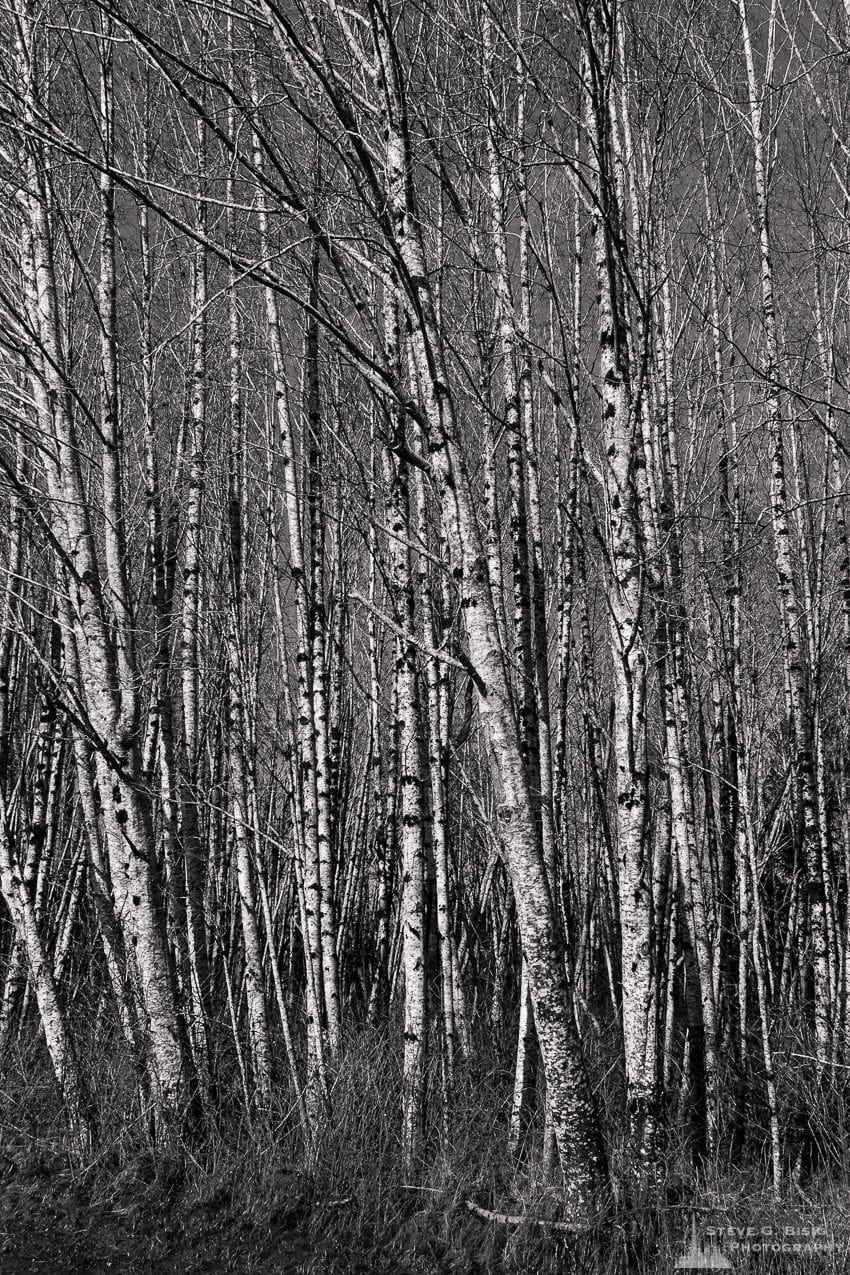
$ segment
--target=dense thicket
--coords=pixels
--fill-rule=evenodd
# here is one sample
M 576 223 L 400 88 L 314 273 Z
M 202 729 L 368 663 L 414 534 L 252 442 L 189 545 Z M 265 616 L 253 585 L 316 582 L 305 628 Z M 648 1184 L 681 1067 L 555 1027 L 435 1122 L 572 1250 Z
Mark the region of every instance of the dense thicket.
M 404 1055 L 396 1133 L 410 1181 L 453 1133 L 458 1077 L 497 1056 L 515 1075 L 503 1153 L 556 1165 L 573 1221 L 662 1183 L 669 1130 L 686 1125 L 694 1165 L 765 1155 L 773 1184 L 843 1154 L 842 1077 L 850 1061 L 850 560 L 848 556 L 848 9 L 829 3 L 417 3 L 68 4 L 14 0 L 2 19 L 0 362 L 2 605 L 0 609 L 0 1053 L 43 1037 L 63 1103 L 68 1143 L 83 1160 L 101 1140 L 94 1059 L 117 1060 L 157 1145 L 198 1144 L 215 1122 L 260 1117 L 285 1096 L 286 1127 L 309 1161 L 335 1124 L 334 1080 L 357 1036 L 385 1027 L 384 1049 Z

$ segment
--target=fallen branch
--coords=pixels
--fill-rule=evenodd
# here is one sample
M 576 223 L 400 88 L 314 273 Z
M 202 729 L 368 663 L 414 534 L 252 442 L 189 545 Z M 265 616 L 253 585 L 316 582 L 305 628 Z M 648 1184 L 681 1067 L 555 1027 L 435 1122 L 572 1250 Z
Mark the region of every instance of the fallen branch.
M 482 1220 L 503 1225 L 531 1225 L 570 1234 L 586 1233 L 596 1228 L 592 1226 L 532 1217 L 525 1215 L 514 1215 L 492 1211 L 477 1204 L 473 1201 L 466 1200 L 467 1208 Z

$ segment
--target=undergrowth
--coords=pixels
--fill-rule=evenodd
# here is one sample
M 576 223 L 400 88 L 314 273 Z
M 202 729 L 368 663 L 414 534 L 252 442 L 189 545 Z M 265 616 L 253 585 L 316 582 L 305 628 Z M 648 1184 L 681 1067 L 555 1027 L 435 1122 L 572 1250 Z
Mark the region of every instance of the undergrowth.
M 73 1163 L 66 1152 L 62 1115 L 43 1045 L 6 1053 L 0 1083 L 0 1265 L 2 1275 L 107 1271 L 128 1275 L 144 1272 L 347 1275 L 463 1275 L 469 1272 L 611 1275 L 673 1271 L 693 1230 L 702 1243 L 712 1227 L 773 1234 L 816 1228 L 818 1242 L 832 1241 L 831 1253 L 757 1253 L 726 1247 L 735 1271 L 792 1271 L 801 1275 L 850 1269 L 850 1171 L 846 1098 L 842 1074 L 822 1088 L 799 1145 L 810 1148 L 807 1158 L 795 1152 L 796 1111 L 814 1082 L 804 1046 L 788 1034 L 782 1072 L 783 1135 L 786 1146 L 786 1185 L 779 1202 L 772 1195 L 765 1135 L 756 1136 L 763 1114 L 756 1103 L 746 1114 L 746 1152 L 732 1153 L 729 1132 L 712 1169 L 694 1174 L 686 1103 L 667 1124 L 662 1180 L 652 1197 L 623 1204 L 597 1236 L 570 1236 L 544 1224 L 565 1220 L 556 1177 L 544 1165 L 539 1129 L 518 1163 L 506 1155 L 512 1076 L 504 1053 L 492 1038 L 479 1041 L 473 1062 L 459 1064 L 449 1118 L 443 1123 L 439 1057 L 433 1050 L 422 1163 L 414 1181 L 403 1180 L 400 1165 L 401 1058 L 397 1032 L 359 1028 L 348 1035 L 332 1084 L 333 1119 L 312 1149 L 302 1143 L 287 1084 L 280 1084 L 268 1111 L 247 1114 L 236 1090 L 219 1094 L 219 1113 L 178 1147 L 156 1147 L 136 1098 L 132 1069 L 103 1048 L 89 1062 L 89 1083 L 98 1110 L 98 1147 L 86 1163 Z M 626 1179 L 630 1169 L 616 1128 L 609 1148 L 616 1177 Z M 615 1098 L 616 1080 L 594 1063 L 599 1102 Z M 467 1202 L 525 1221 L 509 1225 L 481 1219 Z

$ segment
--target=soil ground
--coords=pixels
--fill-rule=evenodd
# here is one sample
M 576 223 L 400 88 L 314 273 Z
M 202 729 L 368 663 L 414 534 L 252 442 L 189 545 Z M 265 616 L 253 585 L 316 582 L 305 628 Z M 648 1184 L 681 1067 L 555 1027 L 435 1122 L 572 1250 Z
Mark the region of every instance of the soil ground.
M 307 1235 L 304 1200 L 297 1193 L 282 1193 L 263 1219 L 248 1214 L 224 1187 L 191 1204 L 156 1178 L 147 1183 L 136 1174 L 122 1183 L 119 1178 L 109 1200 L 98 1200 L 63 1173 L 43 1169 L 38 1172 L 10 1173 L 0 1185 L 0 1275 L 205 1275 L 294 1275 L 322 1270 L 322 1246 Z

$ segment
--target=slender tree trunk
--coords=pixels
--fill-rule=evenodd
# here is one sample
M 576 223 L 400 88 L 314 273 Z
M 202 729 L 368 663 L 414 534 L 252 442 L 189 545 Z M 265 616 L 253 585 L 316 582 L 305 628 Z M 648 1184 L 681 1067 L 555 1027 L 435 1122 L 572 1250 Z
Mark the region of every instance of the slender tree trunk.
M 829 1055 L 829 970 L 824 888 L 818 824 L 811 707 L 796 582 L 786 486 L 784 427 L 781 398 L 777 387 L 781 377 L 763 121 L 764 88 L 758 84 L 745 0 L 738 0 L 747 75 L 760 259 L 762 317 L 764 328 L 764 375 L 771 454 L 770 496 L 777 583 L 783 626 L 785 670 L 791 704 L 795 770 L 802 813 L 803 856 L 806 868 L 814 987 L 814 1023 L 816 1052 L 819 1069 L 827 1066 Z
M 616 32 L 601 5 L 582 12 L 585 43 L 584 60 L 586 125 L 595 198 L 593 229 L 599 324 L 599 380 L 601 385 L 611 648 L 614 666 L 614 745 L 617 769 L 617 840 L 619 915 L 622 948 L 623 1014 L 629 1137 L 641 1174 L 655 1175 L 658 1166 L 660 1099 L 655 1037 L 651 1019 L 653 970 L 651 961 L 652 895 L 647 838 L 648 814 L 648 780 L 646 742 L 646 685 L 645 612 L 648 605 L 644 539 L 636 478 L 638 448 L 636 410 L 632 402 L 627 331 L 623 307 L 623 290 L 615 243 L 622 231 L 613 165 L 609 102 L 609 77 L 615 60 Z

